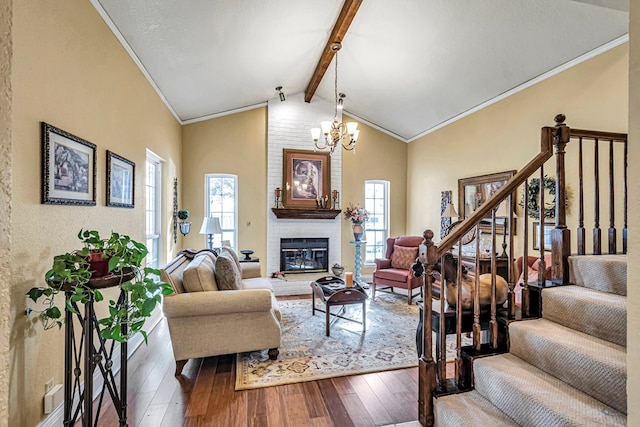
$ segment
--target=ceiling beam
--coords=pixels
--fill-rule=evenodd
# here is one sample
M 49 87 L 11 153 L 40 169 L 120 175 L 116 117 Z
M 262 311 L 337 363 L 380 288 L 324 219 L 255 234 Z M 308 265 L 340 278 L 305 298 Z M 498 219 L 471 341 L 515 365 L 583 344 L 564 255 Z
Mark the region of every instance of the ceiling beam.
M 312 76 L 305 92 L 305 102 L 309 103 L 314 95 L 322 79 L 336 52 L 331 46 L 336 42 L 341 43 L 351 23 L 363 0 L 345 0 L 344 4 L 322 53 L 318 63 Z

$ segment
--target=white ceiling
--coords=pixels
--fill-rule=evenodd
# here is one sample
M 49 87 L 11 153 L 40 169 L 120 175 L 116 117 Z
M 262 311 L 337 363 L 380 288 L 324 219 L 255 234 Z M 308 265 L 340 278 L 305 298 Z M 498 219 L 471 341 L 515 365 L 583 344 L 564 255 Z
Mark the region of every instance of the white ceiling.
M 405 141 L 410 141 L 473 109 L 532 82 L 544 75 L 625 41 L 628 33 L 628 0 L 364 0 L 345 38 L 339 56 L 338 89 L 346 94 L 345 111 Z M 276 96 L 275 87 L 281 85 L 287 94 L 304 92 L 343 4 L 343 0 L 90 0 L 137 62 L 179 120 L 185 123 L 260 104 Z M 315 96 L 333 101 L 334 64 L 329 68 Z

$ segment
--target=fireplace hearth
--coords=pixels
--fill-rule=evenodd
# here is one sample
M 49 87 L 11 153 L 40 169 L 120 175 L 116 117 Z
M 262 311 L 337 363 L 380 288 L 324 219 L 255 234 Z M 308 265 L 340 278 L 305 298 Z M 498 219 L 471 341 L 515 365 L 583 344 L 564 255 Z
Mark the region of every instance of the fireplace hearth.
M 328 252 L 329 242 L 329 238 L 280 238 L 280 271 L 291 273 L 328 272 L 328 260 L 329 256 Z

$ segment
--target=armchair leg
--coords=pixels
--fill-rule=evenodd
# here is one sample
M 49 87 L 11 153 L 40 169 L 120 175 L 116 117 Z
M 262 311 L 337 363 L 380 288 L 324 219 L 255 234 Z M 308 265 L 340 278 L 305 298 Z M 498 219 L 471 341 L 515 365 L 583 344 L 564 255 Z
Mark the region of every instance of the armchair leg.
M 375 298 L 376 288 L 375 276 L 372 280 L 371 287 L 371 296 L 372 302 Z
M 278 348 L 272 348 L 268 350 L 268 353 L 269 359 L 274 360 L 276 360 L 278 356 L 279 352 Z
M 180 361 L 176 361 L 176 365 L 175 374 L 173 375 L 177 376 L 180 375 L 184 367 L 188 361 L 189 360 L 178 360 Z

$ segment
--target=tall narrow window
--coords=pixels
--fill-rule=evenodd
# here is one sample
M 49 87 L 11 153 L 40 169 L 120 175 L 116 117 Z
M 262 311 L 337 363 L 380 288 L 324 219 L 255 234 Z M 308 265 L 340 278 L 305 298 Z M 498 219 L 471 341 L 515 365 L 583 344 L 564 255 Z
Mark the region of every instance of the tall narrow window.
M 145 175 L 145 197 L 146 205 L 145 209 L 146 231 L 146 245 L 149 251 L 146 261 L 147 266 L 155 268 L 160 268 L 161 238 L 161 159 L 150 151 L 147 152 Z
M 383 258 L 385 254 L 386 242 L 388 235 L 389 211 L 388 213 L 389 181 L 373 180 L 369 180 L 365 182 L 365 208 L 369 213 L 369 219 L 366 224 L 366 237 L 367 241 L 366 246 L 365 264 L 373 264 L 376 258 Z
M 227 241 L 232 247 L 237 248 L 237 176 L 226 174 L 207 174 L 205 177 L 205 216 L 210 217 L 219 217 L 222 234 L 213 235 L 213 248 L 221 247 L 223 242 Z

